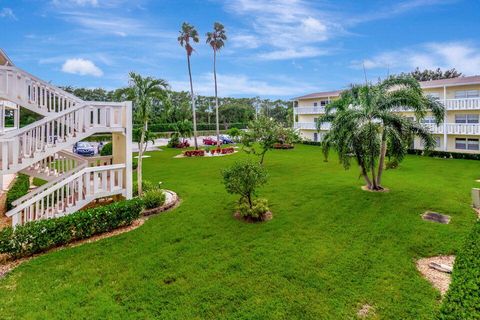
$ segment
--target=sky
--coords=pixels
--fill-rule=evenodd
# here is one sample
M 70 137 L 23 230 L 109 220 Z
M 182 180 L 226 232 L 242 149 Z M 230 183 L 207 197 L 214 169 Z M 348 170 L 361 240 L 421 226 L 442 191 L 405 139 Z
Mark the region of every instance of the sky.
M 455 68 L 467 75 L 480 75 L 480 0 L 399 0 L 395 1 L 359 0 L 224 0 L 0 0 L 0 47 L 6 52 L 17 66 L 53 84 L 92 88 L 101 87 L 109 90 L 127 85 L 130 71 L 167 80 L 173 90 L 189 90 L 188 73 L 185 50 L 179 46 L 177 39 L 181 24 L 185 21 L 195 25 L 201 37 L 191 58 L 195 93 L 205 95 L 213 95 L 213 51 L 205 42 L 205 33 L 211 30 L 215 21 L 224 23 L 228 38 L 225 47 L 219 52 L 217 69 L 220 96 L 277 98 L 286 99 L 313 92 L 341 89 L 352 83 L 377 80 L 390 74 L 412 71 L 416 68 Z

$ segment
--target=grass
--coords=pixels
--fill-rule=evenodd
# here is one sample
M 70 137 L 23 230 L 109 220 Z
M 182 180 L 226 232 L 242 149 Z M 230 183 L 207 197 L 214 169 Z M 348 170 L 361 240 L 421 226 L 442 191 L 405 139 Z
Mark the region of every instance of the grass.
M 100 318 L 119 319 L 267 319 L 355 319 L 357 310 L 365 303 L 375 306 L 374 319 L 432 319 L 439 306 L 440 295 L 416 270 L 414 260 L 426 256 L 455 253 L 476 218 L 470 206 L 470 191 L 479 175 L 477 161 L 426 158 L 409 155 L 397 170 L 388 170 L 384 176 L 384 185 L 390 188 L 390 193 L 372 193 L 359 190 L 362 183 L 355 168 L 345 172 L 335 159 L 323 163 L 320 148 L 312 146 L 298 146 L 293 150 L 276 150 L 267 153 L 265 163 L 270 175 L 268 184 L 260 190 L 261 196 L 269 199 L 274 219 L 264 224 L 246 224 L 232 218 L 232 208 L 237 198 L 224 192 L 219 170 L 247 154 L 241 153 L 226 157 L 172 159 L 179 150 L 168 150 L 149 153 L 152 157 L 144 159 L 144 176 L 153 182 L 163 181 L 163 188 L 175 190 L 184 201 L 176 210 L 153 218 L 134 231 L 97 242 L 40 256 L 20 266 L 0 282 L 0 314 L 2 319 L 96 319 Z M 441 225 L 421 220 L 420 216 L 426 209 L 452 215 L 450 225 Z

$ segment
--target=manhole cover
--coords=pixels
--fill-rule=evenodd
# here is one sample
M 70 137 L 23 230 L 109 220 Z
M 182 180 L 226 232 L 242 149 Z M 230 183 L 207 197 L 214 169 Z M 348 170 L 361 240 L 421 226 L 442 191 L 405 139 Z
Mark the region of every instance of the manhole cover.
M 435 222 L 443 224 L 447 224 L 449 223 L 451 218 L 450 216 L 441 214 L 436 212 L 426 211 L 422 216 L 423 219 L 429 221 Z

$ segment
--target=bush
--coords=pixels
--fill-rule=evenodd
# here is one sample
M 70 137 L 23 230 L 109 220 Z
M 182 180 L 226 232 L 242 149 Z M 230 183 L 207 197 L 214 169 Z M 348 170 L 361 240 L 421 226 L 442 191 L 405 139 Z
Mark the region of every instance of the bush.
M 319 141 L 303 140 L 302 139 L 302 144 L 308 145 L 321 146 L 322 146 L 322 143 Z
M 30 185 L 30 178 L 28 175 L 22 174 L 18 174 L 18 175 L 14 183 L 10 189 L 8 190 L 6 198 L 6 204 L 7 210 L 11 210 L 13 208 L 13 204 L 12 203 L 16 200 L 22 197 L 28 193 Z
M 179 145 L 180 141 L 179 137 L 177 133 L 173 133 L 169 141 L 168 142 L 167 147 L 171 148 L 175 148 Z
M 229 154 L 234 153 L 235 149 L 232 147 L 229 147 L 221 149 L 221 154 Z
M 142 200 L 145 208 L 147 209 L 151 209 L 159 207 L 165 203 L 166 197 L 166 196 L 164 191 L 160 189 L 153 189 L 155 190 L 150 190 L 144 193 Z
M 13 257 L 19 257 L 26 256 L 45 251 L 54 247 L 90 237 L 94 235 L 110 231 L 120 227 L 129 225 L 136 219 L 140 217 L 142 209 L 142 201 L 134 198 L 133 200 L 119 201 L 106 206 L 98 207 L 77 212 L 63 217 L 29 222 L 16 228 L 8 227 L 0 231 L 0 252 L 7 254 Z
M 386 169 L 394 169 L 398 168 L 399 164 L 399 163 L 398 159 L 393 159 L 389 161 L 386 164 Z
M 100 155 L 103 156 L 111 156 L 113 152 L 113 145 L 110 141 L 109 143 L 105 144 L 101 150 Z
M 456 258 L 450 287 L 445 297 L 437 318 L 442 320 L 453 319 L 480 319 L 480 227 L 480 222 L 477 221 L 472 231 L 466 239 Z
M 480 160 L 480 154 L 472 154 L 468 153 L 452 152 L 438 151 L 434 150 L 430 151 L 426 151 L 417 149 L 411 149 L 407 150 L 408 155 L 409 154 L 426 156 L 444 158 L 462 159 L 473 160 Z
M 249 218 L 260 221 L 264 219 L 264 215 L 268 212 L 269 212 L 268 202 L 266 199 L 260 198 L 261 199 L 256 199 L 252 201 L 252 206 L 250 207 L 249 203 L 245 201 L 242 201 L 238 204 L 237 209 L 241 216 L 244 217 Z
M 294 145 L 290 144 L 281 143 L 277 143 L 275 144 L 274 144 L 273 148 L 276 149 L 293 149 L 294 147 Z
M 138 161 L 137 159 L 133 159 L 132 162 L 132 170 L 136 170 L 138 166 Z
M 144 193 L 153 190 L 159 189 L 159 186 L 155 184 L 148 180 L 142 180 L 142 192 Z M 134 197 L 138 196 L 138 181 L 135 181 L 133 184 L 133 195 Z

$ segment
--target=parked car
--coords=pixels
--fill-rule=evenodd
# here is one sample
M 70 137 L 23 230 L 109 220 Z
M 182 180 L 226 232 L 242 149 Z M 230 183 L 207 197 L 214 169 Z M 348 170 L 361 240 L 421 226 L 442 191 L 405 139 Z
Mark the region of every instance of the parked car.
M 79 155 L 86 156 L 94 156 L 95 154 L 95 147 L 93 146 L 88 142 L 77 142 L 74 146 L 73 148 L 73 152 Z
M 206 145 L 216 145 L 217 143 L 218 142 L 214 139 L 210 137 L 208 137 L 203 139 L 203 144 Z M 220 141 L 220 144 L 222 144 L 222 141 Z
M 233 139 L 229 136 L 227 135 L 221 135 L 220 137 L 220 141 L 224 144 L 230 144 L 234 143 Z

